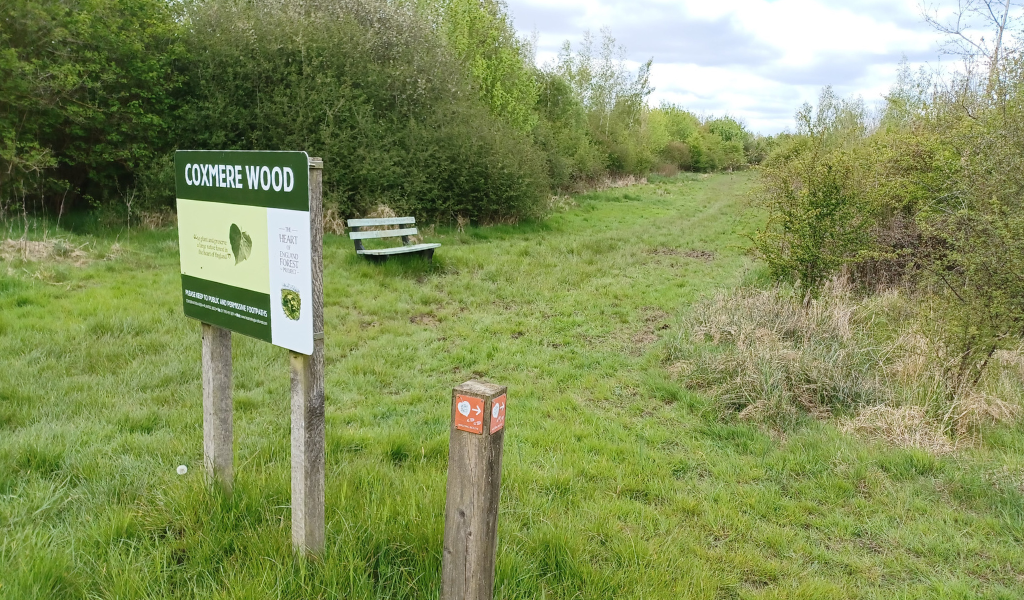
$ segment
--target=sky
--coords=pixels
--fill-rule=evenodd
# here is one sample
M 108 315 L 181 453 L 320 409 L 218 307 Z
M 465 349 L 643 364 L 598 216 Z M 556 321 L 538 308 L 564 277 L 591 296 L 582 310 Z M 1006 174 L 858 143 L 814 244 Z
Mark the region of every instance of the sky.
M 564 41 L 577 42 L 587 29 L 595 33 L 605 26 L 626 50 L 627 61 L 633 68 L 653 57 L 651 105 L 670 101 L 702 115 L 729 115 L 741 120 L 753 131 L 767 135 L 794 128 L 793 112 L 804 102 L 814 102 L 823 86 L 830 85 L 842 96 L 860 96 L 870 105 L 878 103 L 894 82 L 900 61 L 905 56 L 912 66 L 940 63 L 939 37 L 922 19 L 918 0 L 506 0 L 517 31 L 526 38 L 536 37 L 538 64 L 554 60 Z

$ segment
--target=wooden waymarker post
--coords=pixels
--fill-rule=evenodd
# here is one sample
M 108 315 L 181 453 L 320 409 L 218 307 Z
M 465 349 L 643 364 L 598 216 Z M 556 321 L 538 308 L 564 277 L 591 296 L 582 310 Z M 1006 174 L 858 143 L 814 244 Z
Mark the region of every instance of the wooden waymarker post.
M 232 338 L 229 330 L 203 322 L 202 330 L 203 433 L 204 437 L 204 465 L 207 476 L 227 493 L 231 493 L 233 485 L 233 412 Z
M 493 596 L 497 543 L 497 521 L 499 504 L 507 387 L 475 381 L 469 381 L 453 389 L 442 571 L 442 600 L 491 600 Z
M 316 553 L 323 549 L 325 542 L 325 426 L 324 355 L 322 224 L 322 159 L 311 157 L 309 171 L 310 195 L 310 218 L 312 249 L 313 296 L 312 304 L 314 343 L 312 356 L 291 352 L 291 475 L 292 541 L 294 549 L 303 553 Z
M 202 321 L 202 354 L 204 465 L 209 477 L 230 494 L 233 483 L 232 358 L 232 332 L 240 333 L 289 350 L 291 373 L 291 464 L 293 547 L 303 553 L 319 552 L 325 544 L 324 392 L 322 160 L 295 151 L 208 151 L 182 150 L 175 152 L 175 179 L 183 308 L 186 316 Z

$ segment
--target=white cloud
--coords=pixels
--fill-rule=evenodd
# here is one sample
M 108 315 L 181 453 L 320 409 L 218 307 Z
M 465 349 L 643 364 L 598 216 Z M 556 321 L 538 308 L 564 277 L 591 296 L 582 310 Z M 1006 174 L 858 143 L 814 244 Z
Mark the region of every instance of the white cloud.
M 769 135 L 792 126 L 794 110 L 804 101 L 814 101 L 823 85 L 833 85 L 842 95 L 860 95 L 869 103 L 879 100 L 894 82 L 899 61 L 906 55 L 913 65 L 938 58 L 937 35 L 923 23 L 914 0 L 635 0 L 507 0 L 517 29 L 525 36 L 538 35 L 538 63 L 553 59 L 563 40 L 578 41 L 584 31 L 609 27 L 613 35 L 627 48 L 629 61 L 636 64 L 653 57 L 652 82 L 656 89 L 651 102 L 671 101 L 701 113 L 730 114 L 745 121 L 753 129 Z

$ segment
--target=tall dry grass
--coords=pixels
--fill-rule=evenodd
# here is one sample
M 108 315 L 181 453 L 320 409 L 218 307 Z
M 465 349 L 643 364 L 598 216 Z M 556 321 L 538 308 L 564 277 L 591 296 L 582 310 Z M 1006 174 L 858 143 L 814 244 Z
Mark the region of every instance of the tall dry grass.
M 1003 352 L 977 387 L 954 395 L 943 378 L 946 351 L 922 333 L 914 301 L 903 292 L 892 290 L 865 297 L 857 296 L 844 278 L 829 282 L 820 297 L 809 302 L 792 287 L 778 286 L 767 289 L 744 288 L 720 294 L 694 306 L 667 355 L 672 369 L 688 387 L 709 392 L 720 402 L 723 410 L 747 419 L 784 427 L 806 416 L 838 419 L 846 429 L 896 444 L 943 452 L 971 441 L 984 426 L 1018 419 L 1024 395 L 1024 352 Z

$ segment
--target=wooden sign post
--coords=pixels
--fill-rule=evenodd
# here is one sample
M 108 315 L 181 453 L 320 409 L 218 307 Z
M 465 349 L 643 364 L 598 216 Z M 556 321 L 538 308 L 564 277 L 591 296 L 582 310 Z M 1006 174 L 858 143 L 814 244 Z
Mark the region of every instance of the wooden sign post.
M 312 310 L 314 338 L 313 353 L 308 355 L 291 352 L 291 475 L 292 543 L 296 550 L 305 553 L 316 553 L 323 549 L 325 542 L 325 426 L 324 353 L 322 227 L 322 159 L 311 157 L 309 174 L 310 188 L 310 219 L 312 247 L 311 259 L 313 278 Z
M 230 495 L 233 485 L 233 424 L 232 335 L 229 330 L 203 322 L 202 329 L 203 431 L 204 435 L 204 465 L 207 476 Z
M 455 388 L 453 392 L 442 569 L 442 600 L 491 600 L 493 596 L 497 543 L 497 521 L 499 504 L 507 387 L 474 381 L 469 381 Z
M 303 152 L 185 151 L 175 153 L 175 170 L 182 294 L 185 315 L 202 321 L 203 339 L 202 353 L 204 465 L 210 478 L 230 494 L 233 484 L 232 331 L 262 340 L 290 350 L 292 423 L 291 427 L 293 547 L 303 553 L 319 552 L 324 546 L 324 451 L 325 447 L 322 222 L 322 161 Z

